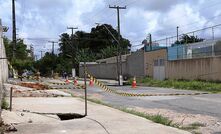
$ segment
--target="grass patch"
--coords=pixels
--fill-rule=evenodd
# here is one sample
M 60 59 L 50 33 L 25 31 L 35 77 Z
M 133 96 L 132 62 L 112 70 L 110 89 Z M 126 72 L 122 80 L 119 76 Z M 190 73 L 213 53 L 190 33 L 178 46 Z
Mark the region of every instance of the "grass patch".
M 162 124 L 168 126 L 177 127 L 177 125 L 172 123 L 172 120 L 168 119 L 167 117 L 163 117 L 163 116 L 159 114 L 155 115 L 151 115 L 141 112 L 139 112 L 135 110 L 125 108 L 119 107 L 114 106 L 110 104 L 102 102 L 102 101 L 95 99 L 90 99 L 92 98 L 88 99 L 88 101 L 89 101 L 99 104 L 114 108 L 124 112 L 128 113 L 141 117 L 145 118 L 152 121 L 156 123 Z M 83 98 L 85 97 L 80 97 Z
M 201 123 L 195 122 L 197 123 L 193 123 L 187 126 L 185 126 L 181 127 L 181 129 L 189 131 L 192 130 L 198 129 L 200 127 L 205 127 L 205 125 Z
M 4 109 L 8 109 L 9 107 L 9 105 L 5 98 L 3 98 L 2 101 L 1 108 Z
M 202 81 L 192 80 L 194 81 L 178 80 L 166 80 L 162 81 L 151 79 L 153 78 L 146 77 L 144 78 L 137 78 L 137 83 L 144 85 L 144 86 L 159 87 L 171 88 L 180 89 L 190 90 L 203 91 L 214 93 L 220 93 L 221 91 L 221 83 L 214 82 Z M 132 79 L 130 79 L 129 81 L 130 85 L 132 83 Z
M 176 125 L 171 122 L 173 121 L 167 118 L 168 117 L 163 117 L 163 116 L 159 114 L 155 115 L 151 115 L 141 112 L 139 112 L 135 110 L 124 108 L 117 108 L 120 110 L 124 112 L 128 113 L 141 117 L 145 118 L 152 121 L 156 123 L 162 124 L 168 126 L 173 126 L 173 127 Z

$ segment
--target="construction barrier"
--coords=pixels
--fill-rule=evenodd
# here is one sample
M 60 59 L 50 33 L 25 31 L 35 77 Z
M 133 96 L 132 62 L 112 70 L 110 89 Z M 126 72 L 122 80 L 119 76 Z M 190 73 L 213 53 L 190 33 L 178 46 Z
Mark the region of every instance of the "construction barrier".
M 165 94 L 163 93 L 157 94 L 141 93 L 142 94 L 138 93 L 132 93 L 124 92 L 120 92 L 115 89 L 111 89 L 102 83 L 100 82 L 95 78 L 87 72 L 86 71 L 87 76 L 93 80 L 96 85 L 98 85 L 102 89 L 107 92 L 116 94 L 122 96 L 127 96 L 131 97 L 135 96 L 139 97 L 152 96 L 182 96 L 187 95 L 185 96 L 190 95 L 188 96 L 194 95 L 209 94 L 207 93 L 173 93 Z

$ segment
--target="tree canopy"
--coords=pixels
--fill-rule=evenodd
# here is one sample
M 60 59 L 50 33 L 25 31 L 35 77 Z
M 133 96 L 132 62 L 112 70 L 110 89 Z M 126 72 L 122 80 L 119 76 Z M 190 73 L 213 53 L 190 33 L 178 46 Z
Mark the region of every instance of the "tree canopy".
M 205 39 L 199 38 L 196 36 L 190 36 L 186 34 L 184 34 L 179 41 L 177 41 L 171 46 L 180 45 L 192 43 L 201 42 Z
M 13 48 L 12 41 L 7 38 L 8 37 L 3 37 L 5 47 L 6 51 L 6 54 L 8 59 L 11 63 L 13 67 L 17 70 L 20 75 L 24 69 L 25 71 L 25 69 L 34 71 L 33 65 L 34 61 L 33 57 L 29 56 L 30 50 L 27 49 L 27 46 L 22 39 L 17 39 L 16 46 L 15 56 L 13 59 Z
M 106 58 L 112 57 L 117 55 L 117 48 L 118 44 L 117 43 L 112 36 L 108 31 L 109 29 L 116 39 L 118 39 L 118 33 L 112 26 L 107 24 L 102 24 L 104 25 L 97 26 L 92 28 L 90 32 L 78 31 L 75 32 L 74 35 L 69 35 L 68 33 L 64 33 L 60 35 L 59 46 L 59 54 L 57 55 L 53 55 L 49 53 L 46 53 L 44 57 L 38 61 L 36 62 L 35 67 L 39 69 L 42 74 L 46 74 L 46 75 L 50 74 L 52 69 L 59 73 L 61 73 L 65 71 L 70 73 L 72 68 L 75 68 L 78 75 L 78 71 L 79 63 L 84 61 L 89 62 L 93 62 L 97 60 L 97 59 Z M 128 53 L 130 50 L 131 45 L 129 40 L 126 39 L 121 36 L 120 37 L 120 46 L 122 54 Z M 51 62 L 54 61 L 54 63 Z

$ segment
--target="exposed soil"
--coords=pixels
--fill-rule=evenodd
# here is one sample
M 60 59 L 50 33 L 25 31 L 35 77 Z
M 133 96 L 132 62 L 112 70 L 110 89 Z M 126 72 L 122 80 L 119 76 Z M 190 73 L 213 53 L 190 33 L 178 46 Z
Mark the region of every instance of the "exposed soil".
M 174 124 L 178 124 L 180 127 L 181 128 L 186 128 L 189 126 L 190 126 L 195 123 L 196 124 L 202 124 L 196 129 L 191 129 L 187 130 L 193 133 L 211 134 L 219 132 L 221 132 L 221 120 L 220 120 L 217 118 L 210 116 L 203 115 L 197 114 L 189 114 L 179 113 L 175 111 L 164 109 L 146 109 L 138 107 L 134 108 L 133 109 L 137 111 L 146 113 L 152 115 L 160 114 L 161 115 L 165 117 L 167 117 L 171 120 L 172 120 Z
M 50 88 L 48 86 L 43 84 L 37 83 L 23 82 L 19 83 L 18 84 L 18 85 L 26 87 L 33 88 L 39 90 L 44 90 Z

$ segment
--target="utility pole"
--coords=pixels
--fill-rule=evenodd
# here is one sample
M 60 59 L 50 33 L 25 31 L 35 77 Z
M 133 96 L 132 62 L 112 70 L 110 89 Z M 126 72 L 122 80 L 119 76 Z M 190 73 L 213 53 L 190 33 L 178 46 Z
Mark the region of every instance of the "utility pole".
M 177 26 L 177 44 L 179 40 L 179 26 Z
M 76 69 L 77 67 L 75 57 L 76 59 L 76 54 L 78 50 L 77 49 L 77 45 L 74 47 L 74 29 L 78 29 L 78 27 L 68 27 L 66 28 L 71 30 L 71 46 L 72 50 L 74 48 L 74 49 L 72 53 L 72 60 L 73 68 Z
M 53 62 L 53 66 L 51 74 L 52 74 L 52 77 L 54 77 L 54 72 L 55 66 L 54 62 L 55 64 L 54 53 L 54 44 L 59 42 L 51 41 L 47 41 L 51 43 L 52 43 L 52 48 Z
M 117 15 L 118 29 L 118 41 L 120 42 L 121 37 L 120 32 L 120 12 L 119 14 L 121 8 L 122 9 L 126 9 L 126 6 L 122 7 L 114 5 L 115 6 L 110 6 L 109 4 L 109 8 L 116 9 L 117 11 Z M 118 54 L 120 62 L 120 69 L 118 69 L 119 71 L 118 75 L 119 85 L 122 85 L 120 81 L 120 79 L 122 76 L 122 64 L 121 49 L 121 44 L 120 46 L 121 42 L 118 47 Z
M 149 34 L 149 41 L 150 49 L 152 52 L 152 36 L 153 35 Z
M 52 43 L 52 53 L 54 56 L 54 44 L 59 42 L 51 41 L 47 41 L 50 43 Z
M 37 55 L 35 55 L 35 61 L 37 61 Z
M 12 36 L 13 40 L 13 58 L 15 58 L 16 46 L 16 23 L 15 10 L 15 0 L 12 0 L 12 26 L 13 24 L 12 28 L 13 27 L 12 34 L 13 38 Z
M 74 37 L 73 39 L 74 35 L 74 31 L 73 33 L 74 29 L 78 29 L 78 27 L 67 27 L 67 29 L 69 29 L 73 32 L 71 34 L 71 38 L 72 48 L 74 45 L 74 40 L 73 42 Z
M 78 27 L 67 27 L 67 29 L 71 29 L 72 33 L 71 36 L 73 37 L 74 34 L 73 33 L 74 29 L 78 29 Z
M 43 56 L 43 52 L 45 51 L 40 51 L 41 53 L 41 60 Z

